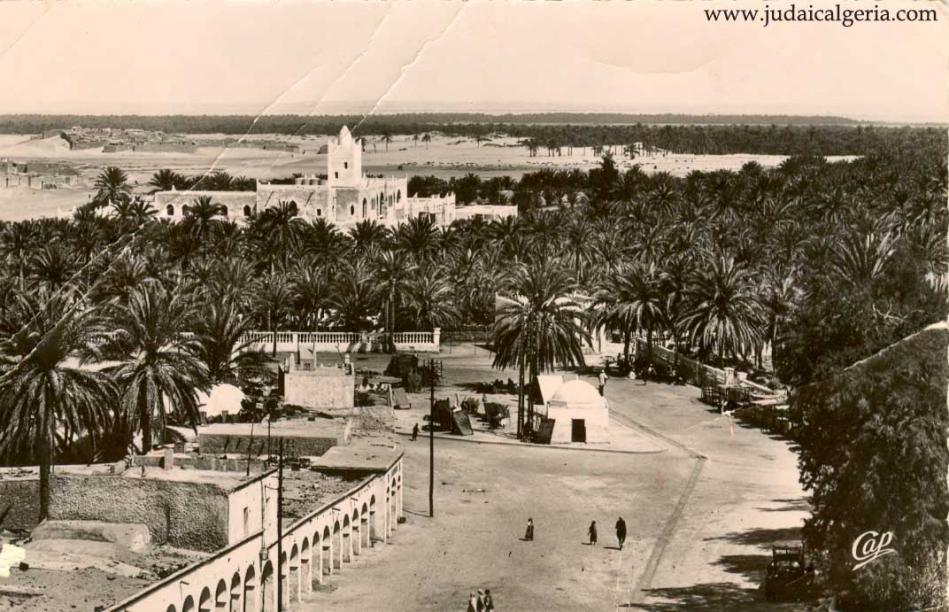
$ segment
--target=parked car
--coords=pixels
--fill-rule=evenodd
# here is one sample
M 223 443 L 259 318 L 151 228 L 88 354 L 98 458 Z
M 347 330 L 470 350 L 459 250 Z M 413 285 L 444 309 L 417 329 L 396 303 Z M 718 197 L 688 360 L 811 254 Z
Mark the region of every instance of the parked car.
M 799 599 L 808 597 L 813 585 L 815 572 L 813 564 L 806 563 L 804 547 L 801 543 L 795 542 L 788 543 L 777 543 L 772 545 L 772 559 L 768 564 L 764 585 L 765 596 L 768 601 L 775 601 L 785 599 Z

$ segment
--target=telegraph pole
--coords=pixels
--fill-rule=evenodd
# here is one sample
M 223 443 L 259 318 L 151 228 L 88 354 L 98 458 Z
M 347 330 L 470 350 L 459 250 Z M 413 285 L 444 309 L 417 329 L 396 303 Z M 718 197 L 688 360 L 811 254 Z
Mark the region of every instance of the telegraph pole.
M 434 516 L 434 424 L 435 388 L 435 360 L 431 359 L 429 364 L 430 384 L 430 408 L 429 429 L 430 433 L 429 437 L 430 447 L 429 478 L 429 514 L 432 519 Z
M 282 517 L 283 485 L 284 440 L 281 436 L 279 443 L 278 476 L 277 503 L 277 610 L 280 612 L 283 608 L 282 561 Z

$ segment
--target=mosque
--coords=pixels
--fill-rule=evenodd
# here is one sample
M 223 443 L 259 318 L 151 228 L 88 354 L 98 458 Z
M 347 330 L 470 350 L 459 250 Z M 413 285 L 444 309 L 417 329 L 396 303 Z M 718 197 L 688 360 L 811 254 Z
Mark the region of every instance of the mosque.
M 158 210 L 158 219 L 181 220 L 185 215 L 189 206 L 197 197 L 208 196 L 221 206 L 225 217 L 240 222 L 282 202 L 295 203 L 300 217 L 307 220 L 323 219 L 341 228 L 350 227 L 361 221 L 372 220 L 390 228 L 415 217 L 427 217 L 440 227 L 450 225 L 455 218 L 455 197 L 452 193 L 424 198 L 407 196 L 407 178 L 367 176 L 363 173 L 362 158 L 362 139 L 354 139 L 348 128 L 344 126 L 337 137 L 330 139 L 327 149 L 327 164 L 325 178 L 313 174 L 296 178 L 294 184 L 276 184 L 258 181 L 254 192 L 216 191 L 163 191 L 155 193 L 153 206 Z

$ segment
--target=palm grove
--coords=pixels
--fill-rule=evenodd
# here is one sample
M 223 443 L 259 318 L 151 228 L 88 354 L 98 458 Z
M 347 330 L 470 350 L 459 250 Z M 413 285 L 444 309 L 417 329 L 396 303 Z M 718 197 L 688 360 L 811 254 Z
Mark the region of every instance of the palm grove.
M 139 452 L 147 450 L 167 423 L 194 422 L 197 392 L 217 382 L 242 382 L 246 364 L 237 356 L 245 330 L 370 330 L 493 329 L 495 366 L 517 370 L 522 381 L 553 367 L 583 364 L 582 346 L 600 329 L 621 337 L 629 354 L 633 338 L 664 339 L 681 352 L 711 363 L 757 366 L 766 347 L 772 348 L 775 380 L 796 387 L 823 379 L 945 315 L 946 187 L 945 134 L 922 130 L 907 147 L 904 129 L 898 139 L 849 162 L 829 163 L 819 156 L 793 156 L 772 170 L 751 162 L 738 171 L 693 172 L 683 178 L 633 168 L 621 172 L 608 155 L 593 171 L 547 171 L 487 181 L 472 175 L 444 184 L 430 176 L 413 178 L 410 192 L 453 188 L 465 180 L 466 200 L 491 197 L 503 188 L 515 192 L 522 216 L 489 222 L 474 219 L 439 228 L 420 218 L 391 229 L 367 220 L 343 232 L 321 219 L 303 221 L 291 203 L 268 208 L 241 226 L 222 216 L 222 208 L 208 197 L 196 198 L 180 224 L 153 220 L 154 210 L 132 194 L 124 173 L 115 167 L 101 172 L 96 200 L 67 220 L 42 219 L 1 225 L 0 328 L 2 343 L 0 446 L 8 460 L 37 461 L 43 466 L 43 492 L 48 491 L 48 469 L 52 459 L 120 452 L 140 435 Z M 166 169 L 152 178 L 155 189 L 190 183 Z M 111 343 L 102 343 L 102 331 L 119 330 Z M 235 181 L 218 172 L 215 184 L 234 185 Z M 108 356 L 108 367 L 87 367 Z

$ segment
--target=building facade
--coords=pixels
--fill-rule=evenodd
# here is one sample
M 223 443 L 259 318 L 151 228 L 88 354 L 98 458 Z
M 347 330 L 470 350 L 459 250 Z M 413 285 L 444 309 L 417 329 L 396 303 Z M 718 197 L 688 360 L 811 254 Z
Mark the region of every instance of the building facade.
M 408 196 L 407 178 L 365 176 L 362 164 L 362 141 L 353 137 L 345 125 L 337 137 L 330 140 L 327 149 L 326 178 L 314 174 L 298 177 L 293 184 L 276 184 L 258 181 L 254 192 L 169 191 L 156 193 L 154 204 L 160 218 L 179 220 L 187 214 L 187 208 L 198 196 L 208 196 L 226 210 L 226 217 L 240 222 L 282 202 L 293 203 L 297 208 L 301 217 L 307 220 L 322 219 L 344 229 L 364 220 L 372 220 L 390 227 L 417 217 L 427 217 L 440 226 L 448 226 L 455 220 L 455 198 L 453 193 L 425 198 Z

